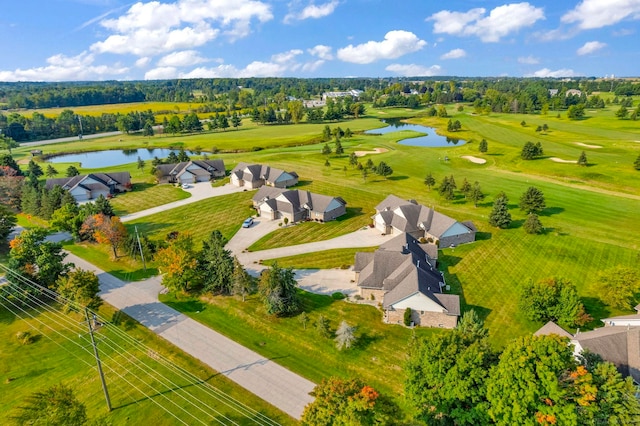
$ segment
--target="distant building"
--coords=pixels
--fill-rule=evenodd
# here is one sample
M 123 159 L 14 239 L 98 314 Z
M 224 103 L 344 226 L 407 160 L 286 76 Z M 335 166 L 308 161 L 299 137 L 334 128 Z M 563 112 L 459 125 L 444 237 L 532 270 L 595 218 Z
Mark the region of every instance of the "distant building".
M 173 164 L 161 164 L 156 167 L 158 180 L 162 183 L 169 183 L 192 184 L 198 182 L 207 182 L 215 178 L 225 177 L 226 173 L 224 163 L 222 159 L 217 159 L 213 160 L 194 160 Z
M 566 97 L 571 96 L 576 96 L 580 97 L 582 94 L 582 92 L 580 90 L 576 89 L 570 89 L 566 91 L 565 95 Z
M 327 99 L 332 98 L 336 98 L 351 97 L 355 99 L 359 98 L 362 93 L 365 93 L 361 90 L 356 89 L 352 89 L 347 91 L 325 92 L 322 95 L 322 100 L 326 102 Z
M 298 184 L 298 175 L 294 172 L 287 172 L 277 168 L 273 168 L 267 165 L 255 164 L 251 164 L 240 162 L 231 172 L 231 183 L 237 186 L 249 189 L 254 189 L 259 188 L 265 185 L 281 188 L 286 188 Z
M 549 95 L 551 97 L 555 96 L 557 95 L 559 90 L 557 89 L 548 89 Z
M 113 173 L 94 173 L 86 175 L 62 178 L 47 179 L 45 185 L 46 190 L 50 190 L 57 185 L 70 192 L 71 195 L 79 202 L 89 201 L 97 198 L 101 195 L 105 197 L 108 197 L 121 192 L 129 191 L 132 187 L 130 173 L 128 172 L 117 172 Z

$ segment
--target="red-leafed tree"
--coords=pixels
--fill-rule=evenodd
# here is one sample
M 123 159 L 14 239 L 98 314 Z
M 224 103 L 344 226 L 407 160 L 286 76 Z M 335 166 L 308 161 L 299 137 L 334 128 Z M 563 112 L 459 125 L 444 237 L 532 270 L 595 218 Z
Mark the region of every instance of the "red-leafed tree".
M 87 239 L 96 241 L 101 244 L 109 244 L 112 249 L 114 257 L 118 257 L 117 252 L 118 248 L 123 244 L 127 237 L 127 230 L 117 216 L 110 217 L 102 213 L 99 213 L 86 218 L 80 230 L 80 235 Z

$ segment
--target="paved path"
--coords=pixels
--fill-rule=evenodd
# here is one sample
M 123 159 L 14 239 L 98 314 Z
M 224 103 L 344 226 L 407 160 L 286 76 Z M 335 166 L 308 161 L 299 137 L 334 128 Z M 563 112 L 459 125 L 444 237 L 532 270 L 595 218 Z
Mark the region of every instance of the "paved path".
M 219 187 L 212 187 L 210 182 L 198 182 L 200 183 L 191 184 L 189 188 L 183 189 L 191 194 L 191 197 L 162 205 L 123 216 L 120 218 L 122 222 L 126 222 L 150 215 L 193 203 L 212 197 L 221 196 L 244 191 L 243 187 L 237 187 L 231 184 L 227 184 Z M 239 222 L 244 218 L 238 218 Z
M 83 135 L 83 139 L 79 139 L 78 136 L 67 137 L 54 139 L 45 140 L 30 142 L 21 142 L 19 146 L 23 147 L 39 146 L 43 145 L 60 143 L 69 142 L 81 142 L 88 139 L 92 139 L 111 136 L 117 135 L 121 135 L 123 133 L 119 131 L 112 132 L 100 133 L 97 134 Z
M 79 268 L 94 271 L 99 277 L 101 288 L 100 296 L 108 303 L 121 310 L 182 350 L 200 360 L 254 394 L 293 417 L 299 420 L 305 406 L 314 400 L 309 394 L 316 384 L 267 359 L 160 302 L 157 296 L 162 289 L 160 276 L 143 281 L 126 283 L 70 253 L 65 260 L 72 262 Z
M 378 246 L 391 239 L 392 235 L 381 235 L 379 231 L 371 228 L 364 228 L 348 234 L 328 240 L 273 249 L 253 252 L 242 252 L 248 247 L 263 236 L 278 228 L 278 220 L 259 223 L 252 228 L 242 229 L 229 241 L 226 248 L 236 255 L 241 263 L 250 274 L 257 276 L 266 266 L 259 264 L 260 260 L 264 260 L 339 248 L 354 248 Z M 330 269 L 326 270 L 312 269 L 302 269 L 294 271 L 300 288 L 314 293 L 330 295 L 335 292 L 341 292 L 350 296 L 357 292 L 357 287 L 354 281 L 354 274 L 351 268 L 347 269 Z M 353 259 L 345 259 L 346 264 L 352 263 Z

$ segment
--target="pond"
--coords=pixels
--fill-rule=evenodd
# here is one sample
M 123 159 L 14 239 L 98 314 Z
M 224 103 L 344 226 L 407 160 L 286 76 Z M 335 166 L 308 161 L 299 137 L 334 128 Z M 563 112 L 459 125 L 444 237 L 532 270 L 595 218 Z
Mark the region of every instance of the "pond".
M 138 148 L 140 149 L 116 150 L 110 150 L 91 152 L 72 154 L 65 154 L 49 158 L 47 161 L 53 163 L 81 163 L 81 167 L 86 168 L 98 168 L 121 165 L 136 162 L 138 157 L 146 161 L 151 160 L 155 157 L 162 158 L 166 158 L 172 150 L 178 155 L 179 150 L 173 150 L 162 148 Z M 186 151 L 187 155 L 193 155 L 191 151 Z
M 401 139 L 398 143 L 403 145 L 429 147 L 447 147 L 453 145 L 462 145 L 466 142 L 463 140 L 438 135 L 435 128 L 425 126 L 406 123 L 401 121 L 401 119 L 385 119 L 380 121 L 388 125 L 387 127 L 368 130 L 364 134 L 384 134 L 408 130 L 426 134 L 423 136 Z

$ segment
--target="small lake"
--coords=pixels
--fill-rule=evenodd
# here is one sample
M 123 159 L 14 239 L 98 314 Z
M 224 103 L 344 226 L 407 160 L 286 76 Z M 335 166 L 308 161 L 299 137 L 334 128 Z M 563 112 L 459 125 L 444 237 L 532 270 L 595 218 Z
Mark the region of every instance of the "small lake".
M 152 160 L 155 157 L 161 158 L 166 158 L 172 151 L 178 154 L 179 150 L 173 150 L 162 148 L 138 148 L 140 149 L 118 150 L 110 150 L 72 154 L 65 154 L 49 158 L 47 161 L 53 163 L 74 163 L 79 162 L 83 168 L 98 168 L 121 165 L 136 162 L 138 157 L 146 161 Z M 191 151 L 186 151 L 187 155 L 194 155 Z
M 429 147 L 448 147 L 454 145 L 462 145 L 466 142 L 460 139 L 456 139 L 439 135 L 436 132 L 435 128 L 419 125 L 405 123 L 398 119 L 386 119 L 380 120 L 388 126 L 386 127 L 368 130 L 364 134 L 384 134 L 408 130 L 426 134 L 423 136 L 401 139 L 398 143 L 403 145 Z

